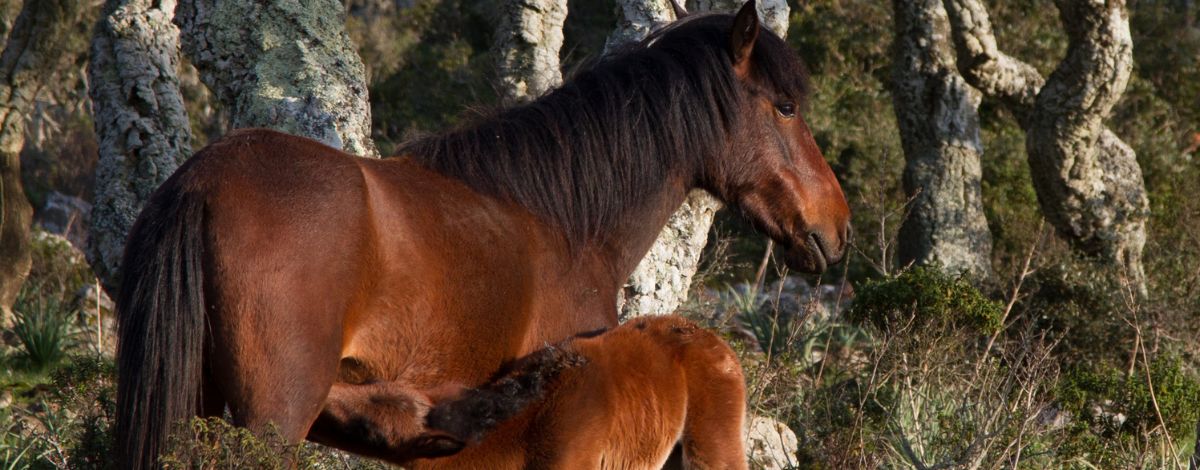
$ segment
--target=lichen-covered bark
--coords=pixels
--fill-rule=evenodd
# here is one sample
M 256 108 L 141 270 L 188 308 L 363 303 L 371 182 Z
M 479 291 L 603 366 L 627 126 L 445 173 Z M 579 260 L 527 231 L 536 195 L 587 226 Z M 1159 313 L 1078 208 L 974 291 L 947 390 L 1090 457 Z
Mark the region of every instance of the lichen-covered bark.
M 639 264 L 623 290 L 619 313 L 622 318 L 644 315 L 658 315 L 672 313 L 685 301 L 712 223 L 714 214 L 721 206 L 715 198 L 700 190 L 690 194 L 681 208 L 675 212 L 647 255 Z M 611 50 L 626 41 L 640 40 L 656 27 L 674 20 L 674 11 L 669 0 L 618 0 L 619 16 L 617 29 L 609 37 L 605 50 Z M 788 8 L 784 0 L 764 0 L 758 2 L 757 8 L 765 26 L 782 37 L 786 35 Z M 745 1 L 708 1 L 690 3 L 689 12 L 700 12 L 712 9 L 719 11 L 736 11 Z
M 937 265 L 950 272 L 968 274 L 977 279 L 985 279 L 991 276 L 990 257 L 992 242 L 982 205 L 980 156 L 983 151 L 979 133 L 978 107 L 981 99 L 979 92 L 969 86 L 956 70 L 949 35 L 949 26 L 941 0 L 894 0 L 895 33 L 893 56 L 893 101 L 906 159 L 904 182 L 906 193 L 913 199 L 908 217 L 901 226 L 899 260 L 903 264 Z
M 181 0 L 174 20 L 182 30 L 183 49 L 199 71 L 202 79 L 230 112 L 232 127 L 265 127 L 312 138 L 354 154 L 366 156 L 379 156 L 370 134 L 370 112 L 364 67 L 344 27 L 344 12 L 341 2 L 334 0 L 269 0 L 247 1 Z
M 0 59 L 0 324 L 8 324 L 10 317 L 10 309 L 31 266 L 31 257 L 29 249 L 32 210 L 22 186 L 19 154 L 25 142 L 24 135 L 28 116 L 33 108 L 36 97 L 47 88 L 57 83 L 56 76 L 60 70 L 66 70 L 81 54 L 86 41 L 80 41 L 91 21 L 91 4 L 78 0 L 28 0 L 13 24 Z
M 178 30 L 171 22 L 175 4 L 165 0 L 109 0 L 93 37 L 88 72 L 95 128 L 99 139 L 99 157 L 91 222 L 88 256 L 93 267 L 110 291 L 118 282 L 117 275 L 127 235 L 140 211 L 154 190 L 173 173 L 192 152 L 192 136 L 176 73 L 179 62 Z
M 624 44 L 639 41 L 647 36 L 651 31 L 676 19 L 670 0 L 617 0 L 617 25 L 606 41 L 604 53 L 609 54 Z
M 756 5 L 761 24 L 781 37 L 785 37 L 789 22 L 790 9 L 785 0 L 759 0 Z M 686 4 L 687 10 L 693 12 L 736 12 L 747 0 L 687 0 Z
M 493 49 L 497 54 L 497 64 L 502 94 L 508 102 L 519 102 L 537 98 L 560 84 L 562 80 L 559 55 L 563 40 L 563 26 L 567 13 L 567 0 L 506 0 L 499 5 L 500 21 L 495 32 Z
M 1118 0 L 1058 0 L 1059 13 L 1070 40 L 1067 56 L 1046 81 L 1032 67 L 1002 53 L 997 46 L 985 5 L 979 0 L 943 0 L 951 21 L 960 71 L 970 84 L 1007 105 L 1025 130 L 1029 162 L 1040 205 L 1047 219 L 1083 252 L 1100 255 L 1121 266 L 1143 291 L 1145 282 L 1141 254 L 1145 241 L 1145 224 L 1148 217 L 1148 199 L 1134 151 L 1102 123 L 1124 91 L 1132 66 L 1132 43 L 1124 1 Z

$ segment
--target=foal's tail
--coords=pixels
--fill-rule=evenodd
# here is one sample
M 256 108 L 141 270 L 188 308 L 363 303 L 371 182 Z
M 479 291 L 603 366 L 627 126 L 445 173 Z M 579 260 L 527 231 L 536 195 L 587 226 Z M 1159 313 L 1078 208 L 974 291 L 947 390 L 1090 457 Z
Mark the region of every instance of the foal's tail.
M 444 432 L 463 442 L 474 442 L 479 440 L 489 431 L 543 399 L 550 391 L 559 375 L 568 369 L 584 365 L 588 361 L 585 357 L 574 351 L 557 347 L 547 347 L 507 364 L 487 383 L 477 388 L 469 389 L 455 398 L 437 403 L 426 415 L 426 426 L 432 430 Z
M 116 304 L 118 317 L 116 449 L 119 467 L 134 470 L 153 468 L 171 430 L 178 423 L 195 415 L 198 405 L 205 328 L 202 261 L 204 246 L 203 229 L 205 208 L 202 195 L 183 190 L 176 177 L 169 180 L 155 194 L 134 225 L 127 243 L 122 264 L 122 277 Z

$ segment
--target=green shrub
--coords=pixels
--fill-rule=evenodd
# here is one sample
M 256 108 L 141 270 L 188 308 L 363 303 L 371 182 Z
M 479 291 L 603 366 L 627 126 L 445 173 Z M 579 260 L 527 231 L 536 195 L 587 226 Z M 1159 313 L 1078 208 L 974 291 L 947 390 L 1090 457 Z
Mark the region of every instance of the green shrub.
M 1071 440 L 1064 450 L 1070 455 L 1083 455 L 1109 465 L 1122 464 L 1127 455 L 1120 455 L 1115 449 L 1135 447 L 1138 441 L 1148 441 L 1165 426 L 1177 445 L 1182 446 L 1194 440 L 1194 427 L 1200 417 L 1200 382 L 1184 370 L 1178 357 L 1168 355 L 1151 360 L 1149 374 L 1153 389 L 1147 381 L 1146 373 L 1139 362 L 1131 375 L 1109 368 L 1099 370 L 1083 367 L 1070 370 L 1060 384 L 1058 395 L 1062 408 L 1077 418 L 1070 428 Z
M 72 331 L 72 312 L 64 306 L 61 296 L 39 296 L 36 289 L 23 290 L 14 307 L 14 324 L 12 330 L 22 349 L 18 357 L 26 368 L 37 371 L 46 370 L 60 363 L 66 356 L 73 342 Z
M 220 418 L 197 418 L 181 424 L 168 440 L 166 448 L 160 457 L 161 467 L 169 469 L 218 468 L 287 468 L 293 464 L 293 468 L 308 469 L 351 468 L 360 469 L 381 469 L 387 467 L 378 463 L 347 455 L 310 443 L 288 444 L 273 427 L 258 435 L 245 428 L 235 426 Z
M 918 267 L 894 277 L 881 280 L 871 281 L 859 289 L 847 315 L 850 320 L 859 323 L 870 323 L 884 331 L 893 330 L 908 324 L 911 318 L 913 331 L 918 332 L 927 327 L 968 328 L 978 333 L 989 334 L 997 332 L 1001 327 L 1003 308 L 999 303 L 989 299 L 965 280 L 953 278 L 934 268 Z

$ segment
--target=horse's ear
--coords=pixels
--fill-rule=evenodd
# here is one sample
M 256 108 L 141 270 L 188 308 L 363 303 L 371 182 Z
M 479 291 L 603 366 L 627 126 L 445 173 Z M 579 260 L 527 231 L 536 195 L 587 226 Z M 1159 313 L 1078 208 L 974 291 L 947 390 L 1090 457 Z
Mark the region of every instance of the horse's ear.
M 672 7 L 676 20 L 682 19 L 688 15 L 688 13 L 684 7 L 679 3 L 679 0 L 669 0 Z
M 760 28 L 755 0 L 749 0 L 741 8 L 736 16 L 731 33 L 731 53 L 735 71 L 739 77 L 746 77 L 749 72 L 750 59 Z

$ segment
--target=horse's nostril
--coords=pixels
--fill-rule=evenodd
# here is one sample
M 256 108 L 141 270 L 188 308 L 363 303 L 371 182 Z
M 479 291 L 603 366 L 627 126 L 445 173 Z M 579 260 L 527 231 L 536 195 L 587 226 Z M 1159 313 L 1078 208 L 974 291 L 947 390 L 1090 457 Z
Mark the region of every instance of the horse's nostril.
M 809 234 L 810 241 L 829 266 L 840 262 L 847 249 L 849 241 L 850 233 L 848 229 L 835 232 L 832 239 L 815 232 Z M 837 244 L 829 243 L 836 240 Z

